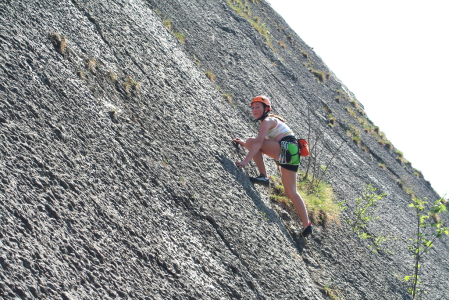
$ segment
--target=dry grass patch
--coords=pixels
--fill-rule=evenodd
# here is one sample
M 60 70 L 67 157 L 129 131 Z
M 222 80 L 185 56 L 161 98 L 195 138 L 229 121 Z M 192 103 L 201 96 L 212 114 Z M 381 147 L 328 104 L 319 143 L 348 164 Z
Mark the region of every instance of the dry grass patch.
M 304 180 L 297 183 L 298 192 L 299 192 L 303 199 L 307 208 L 310 219 L 315 223 L 319 223 L 323 224 L 331 222 L 339 224 L 340 207 L 334 200 L 333 188 L 328 183 L 322 182 L 316 188 L 312 188 L 310 180 Z M 298 217 L 296 210 L 292 202 L 285 194 L 285 190 L 283 186 L 281 178 L 273 175 L 271 178 L 274 184 L 270 198 L 271 200 L 280 204 L 293 216 Z

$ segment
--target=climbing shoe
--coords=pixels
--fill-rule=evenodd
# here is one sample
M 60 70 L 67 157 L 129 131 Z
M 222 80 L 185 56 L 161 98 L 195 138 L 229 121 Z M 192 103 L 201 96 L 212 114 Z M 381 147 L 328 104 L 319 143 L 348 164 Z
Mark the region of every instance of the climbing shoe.
M 254 183 L 255 183 L 267 186 L 269 185 L 269 178 L 268 178 L 264 175 L 262 174 L 257 177 L 250 177 L 250 180 Z
M 313 233 L 313 227 L 311 222 L 310 222 L 307 227 L 302 230 L 301 235 L 304 237 L 306 237 Z

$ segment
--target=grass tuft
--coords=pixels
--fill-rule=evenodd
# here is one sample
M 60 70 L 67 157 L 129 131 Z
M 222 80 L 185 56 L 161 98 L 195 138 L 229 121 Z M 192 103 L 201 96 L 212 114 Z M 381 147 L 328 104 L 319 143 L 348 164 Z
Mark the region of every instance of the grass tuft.
M 172 28 L 172 24 L 170 19 L 168 19 L 164 18 L 163 20 L 163 24 L 167 29 L 171 30 Z
M 97 62 L 93 59 L 89 59 L 86 64 L 86 69 L 90 71 L 95 71 L 97 64 Z
M 230 104 L 234 103 L 232 101 L 232 94 L 228 92 L 228 93 L 221 94 L 224 95 L 222 96 L 226 98 L 229 104 Z
M 131 89 L 137 91 L 141 83 L 134 80 L 131 76 L 128 76 L 127 75 L 126 80 L 123 84 L 125 90 L 129 95 L 131 91 Z
M 332 222 L 339 224 L 340 207 L 334 200 L 333 188 L 329 184 L 321 181 L 317 188 L 312 188 L 310 178 L 297 183 L 297 188 L 304 201 L 308 211 L 310 219 L 315 223 L 322 224 Z M 296 210 L 292 202 L 285 194 L 285 190 L 281 178 L 272 175 L 271 179 L 273 180 L 274 184 L 270 198 L 271 200 L 280 204 L 295 217 L 297 214 Z
M 324 83 L 327 77 L 326 74 L 322 71 L 316 70 L 312 68 L 310 68 L 310 70 L 315 77 L 321 82 Z
M 252 24 L 253 27 L 265 38 L 268 45 L 272 48 L 271 36 L 270 32 L 266 24 L 261 22 L 259 17 L 252 17 L 252 15 L 249 4 L 245 1 L 237 0 L 228 0 L 227 2 L 230 7 L 238 14 L 243 17 Z M 251 1 L 257 5 L 258 2 Z
M 205 72 L 205 75 L 208 77 L 211 82 L 214 82 L 216 77 L 216 75 L 210 70 L 209 70 Z
M 185 35 L 184 33 L 180 32 L 174 32 L 175 37 L 182 43 L 184 44 L 186 40 Z
M 70 49 L 68 47 L 67 41 L 65 36 L 55 33 L 49 33 L 49 38 L 56 50 L 58 52 L 64 56 L 64 57 L 70 53 Z

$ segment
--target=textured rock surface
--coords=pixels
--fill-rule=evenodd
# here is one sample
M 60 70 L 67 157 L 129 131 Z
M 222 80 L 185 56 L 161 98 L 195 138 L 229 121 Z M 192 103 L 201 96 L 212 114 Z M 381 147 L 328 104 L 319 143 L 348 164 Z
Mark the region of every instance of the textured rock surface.
M 438 197 L 428 182 L 415 176 L 412 168 L 397 161 L 395 152 L 379 144 L 372 134 L 361 131 L 365 151 L 349 138 L 345 131 L 358 121 L 345 109 L 351 105 L 337 90 L 345 88 L 333 75 L 322 84 L 308 69 L 330 72 L 318 57 L 263 0 L 257 4 L 247 1 L 253 17 L 259 17 L 271 33 L 271 48 L 260 33 L 225 0 L 169 1 L 55 1 L 37 1 L 10 1 L 0 4 L 0 265 L 0 295 L 4 298 L 80 299 L 117 298 L 148 299 L 324 299 L 324 285 L 335 284 L 348 299 L 407 299 L 406 286 L 400 279 L 409 274 L 411 261 L 406 246 L 413 231 L 413 214 L 408 205 L 410 197 L 396 181 L 405 182 L 420 197 L 435 201 Z M 249 137 L 258 131 L 249 118 L 248 102 L 253 95 L 265 93 L 273 100 L 276 112 L 285 117 L 298 135 L 307 135 L 307 106 L 313 110 L 312 122 L 325 132 L 325 155 L 328 160 L 340 143 L 345 143 L 328 175 L 339 200 L 347 198 L 350 208 L 368 183 L 389 194 L 379 210 L 380 219 L 370 230 L 400 238 L 392 246 L 395 254 L 375 254 L 344 225 L 319 227 L 310 243 L 314 256 L 303 241 L 289 234 L 269 199 L 265 189 L 252 187 L 245 172 L 235 168 L 234 163 L 239 157 L 230 142 L 233 137 Z M 429 299 L 440 299 L 449 293 L 447 283 L 449 245 L 444 241 L 431 250 L 423 266 L 422 280 Z M 339 122 L 332 128 L 327 125 L 329 110 Z M 204 75 L 208 70 L 217 76 L 213 83 Z M 184 45 L 174 36 L 177 32 L 185 35 Z M 232 105 L 224 96 L 232 93 Z M 387 165 L 386 171 L 378 166 L 381 161 Z M 274 165 L 267 161 L 272 174 Z

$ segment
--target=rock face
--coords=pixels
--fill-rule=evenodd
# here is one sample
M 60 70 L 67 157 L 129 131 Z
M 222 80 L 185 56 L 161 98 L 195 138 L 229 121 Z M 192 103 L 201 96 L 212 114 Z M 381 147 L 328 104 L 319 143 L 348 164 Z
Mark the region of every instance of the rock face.
M 415 220 L 406 186 L 418 197 L 434 201 L 438 196 L 427 182 L 384 141 L 379 130 L 363 130 L 362 124 L 369 124 L 361 105 L 320 59 L 264 1 L 206 0 L 27 1 L 4 1 L 0 5 L 0 296 L 6 299 L 105 299 L 114 298 L 149 299 L 326 299 L 326 286 L 338 288 L 346 299 L 408 299 L 407 286 L 401 279 L 411 273 L 412 259 L 407 250 L 408 238 L 414 235 Z M 279 212 L 274 209 L 266 189 L 252 186 L 247 174 L 256 174 L 254 166 L 245 171 L 236 168 L 234 162 L 242 158 L 230 142 L 235 137 L 245 138 L 258 134 L 248 107 L 250 98 L 263 93 L 273 100 L 275 112 L 285 117 L 298 136 L 308 136 L 309 124 L 322 132 L 322 161 L 327 161 L 342 144 L 327 174 L 338 200 L 347 199 L 348 207 L 353 208 L 366 183 L 388 194 L 378 211 L 379 219 L 369 227 L 372 232 L 398 237 L 390 246 L 394 254 L 386 252 L 375 253 L 344 224 L 319 226 L 307 244 L 285 227 Z M 447 282 L 449 245 L 444 237 L 423 259 L 421 281 L 427 299 L 443 299 L 449 292 Z M 346 132 L 357 132 L 362 141 L 352 140 Z M 275 173 L 274 163 L 267 161 L 271 174 Z

